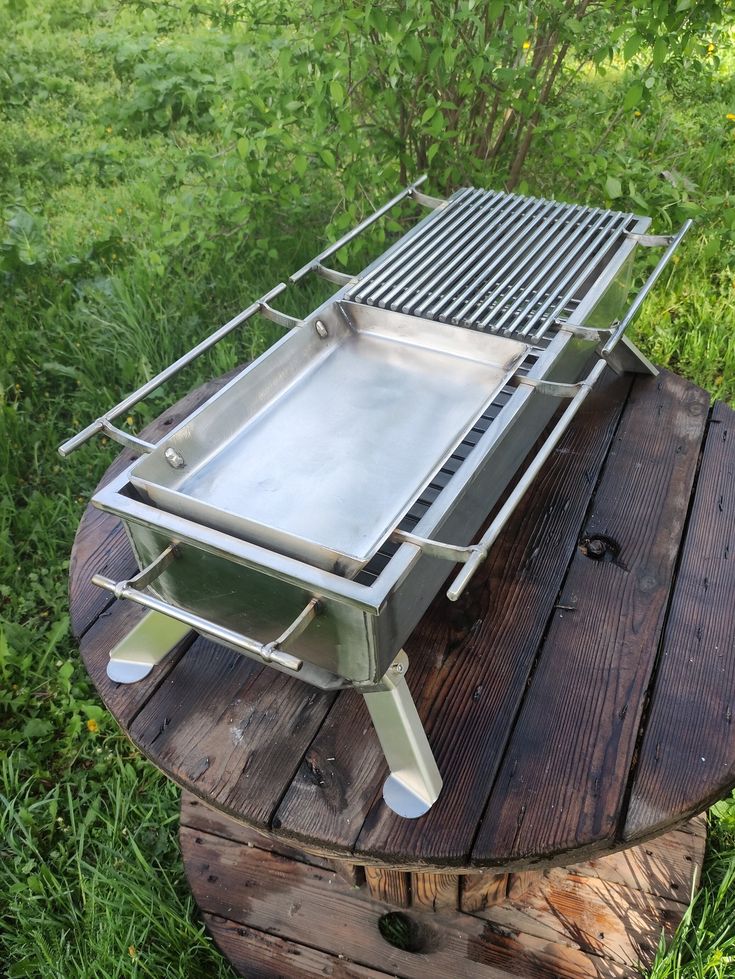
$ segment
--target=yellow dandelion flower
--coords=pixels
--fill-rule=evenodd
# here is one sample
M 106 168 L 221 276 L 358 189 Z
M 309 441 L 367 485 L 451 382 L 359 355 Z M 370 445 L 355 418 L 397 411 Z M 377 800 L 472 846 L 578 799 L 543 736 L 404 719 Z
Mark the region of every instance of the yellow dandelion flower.
M 112 131 L 113 131 L 111 126 L 109 126 L 105 128 L 107 133 L 112 133 Z
M 641 117 L 642 114 L 640 110 L 636 110 L 633 115 L 637 118 Z
M 88 719 L 86 723 L 87 730 L 91 733 L 96 733 L 99 729 L 97 722 L 93 719 Z
M 523 42 L 522 46 L 523 50 L 529 50 L 531 46 L 531 42 L 527 40 Z
M 715 51 L 715 46 L 713 43 L 709 43 L 707 47 L 707 53 L 711 53 Z
M 126 424 L 130 427 L 132 427 L 134 423 L 134 421 L 133 417 L 129 415 L 126 420 Z
M 726 119 L 730 121 L 735 121 L 735 113 L 729 113 L 726 115 Z
M 117 210 L 117 214 L 121 215 L 123 213 L 123 209 L 120 207 L 118 207 Z

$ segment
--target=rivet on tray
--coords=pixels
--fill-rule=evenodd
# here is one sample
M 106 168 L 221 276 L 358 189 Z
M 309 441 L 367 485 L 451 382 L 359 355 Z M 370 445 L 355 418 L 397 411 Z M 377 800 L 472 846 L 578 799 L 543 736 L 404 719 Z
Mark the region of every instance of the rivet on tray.
M 328 335 L 328 330 L 325 324 L 320 320 L 315 321 L 315 328 L 318 335 L 322 338 L 326 338 Z
M 164 457 L 171 467 L 175 469 L 181 468 L 185 466 L 185 461 L 182 455 L 174 448 L 170 446 L 164 451 Z

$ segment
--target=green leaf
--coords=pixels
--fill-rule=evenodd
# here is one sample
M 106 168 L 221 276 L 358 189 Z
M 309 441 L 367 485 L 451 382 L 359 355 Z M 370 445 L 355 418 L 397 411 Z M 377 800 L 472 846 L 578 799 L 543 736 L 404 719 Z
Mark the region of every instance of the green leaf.
M 626 94 L 623 103 L 623 110 L 626 111 L 635 107 L 640 101 L 643 95 L 644 88 L 642 84 L 636 81 L 631 87 Z
M 627 61 L 634 57 L 643 45 L 644 41 L 643 37 L 637 33 L 633 33 L 626 41 L 623 50 L 623 58 Z
M 87 718 L 97 721 L 98 722 L 106 718 L 106 711 L 97 705 L 91 704 L 82 704 L 82 710 Z
M 421 44 L 418 37 L 414 34 L 411 34 L 407 39 L 405 43 L 405 48 L 415 63 L 421 63 L 423 56 L 423 52 Z
M 668 47 L 666 39 L 662 37 L 658 37 L 654 45 L 652 58 L 653 68 L 659 68 L 664 63 L 668 51 Z
M 676 12 L 682 12 L 688 10 L 692 7 L 692 0 L 678 0 L 676 8 Z
M 525 24 L 520 23 L 515 25 L 512 32 L 512 37 L 514 44 L 518 47 L 522 46 L 527 37 L 528 30 Z
M 53 731 L 53 726 L 51 722 L 38 718 L 30 718 L 23 727 L 22 733 L 23 737 L 31 740 L 45 737 Z
M 244 137 L 240 137 L 237 142 L 237 150 L 238 154 L 241 158 L 245 158 L 248 154 L 250 149 L 250 141 Z
M 611 199 L 616 199 L 622 195 L 622 187 L 621 182 L 619 179 L 612 176 L 608 176 L 605 184 L 608 195 Z
M 345 91 L 343 85 L 337 80 L 335 79 L 330 82 L 329 87 L 330 95 L 333 102 L 336 106 L 340 106 L 343 104 L 345 97 Z

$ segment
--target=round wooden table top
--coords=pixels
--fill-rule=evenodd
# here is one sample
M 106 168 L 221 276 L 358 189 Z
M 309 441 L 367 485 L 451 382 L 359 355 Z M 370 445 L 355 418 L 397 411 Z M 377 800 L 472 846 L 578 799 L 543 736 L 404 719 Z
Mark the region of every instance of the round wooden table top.
M 314 852 L 363 864 L 440 871 L 563 865 L 635 844 L 681 823 L 735 787 L 735 414 L 721 403 L 710 410 L 708 394 L 676 375 L 617 377 L 606 372 L 460 602 L 451 605 L 441 591 L 405 647 L 410 660 L 408 681 L 444 779 L 442 795 L 429 813 L 416 820 L 404 820 L 387 809 L 380 794 L 387 768 L 361 696 L 353 691 L 327 694 L 192 634 L 141 682 L 127 687 L 110 682 L 105 672 L 109 651 L 142 615 L 142 608 L 115 599 L 89 582 L 95 572 L 123 580 L 137 570 L 124 530 L 116 518 L 89 508 L 82 519 L 73 550 L 70 587 L 72 623 L 87 668 L 108 707 L 133 742 L 166 774 L 212 807 L 250 826 Z M 195 392 L 147 429 L 153 441 L 214 392 L 221 380 Z M 129 463 L 134 455 L 125 451 L 105 478 Z

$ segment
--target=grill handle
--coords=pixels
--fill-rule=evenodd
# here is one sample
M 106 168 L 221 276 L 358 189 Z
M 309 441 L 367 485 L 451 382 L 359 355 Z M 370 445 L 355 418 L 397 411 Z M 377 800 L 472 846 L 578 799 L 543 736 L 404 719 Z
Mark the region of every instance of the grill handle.
M 523 474 L 506 501 L 478 543 L 472 546 L 472 553 L 457 575 L 446 594 L 451 601 L 457 601 L 481 564 L 485 561 L 490 549 L 502 531 L 541 469 L 557 445 L 592 388 L 607 367 L 606 360 L 600 359 L 579 386 L 579 390 L 569 403 L 550 434 Z
M 62 457 L 66 457 L 95 435 L 105 432 L 116 441 L 130 447 L 131 440 L 136 442 L 135 448 L 139 451 L 149 451 L 153 446 L 140 440 L 132 440 L 128 435 L 125 441 L 119 436 L 127 436 L 111 425 L 113 420 L 126 413 L 134 406 L 175 375 L 182 369 L 216 344 L 236 328 L 256 314 L 266 311 L 268 301 L 281 294 L 287 287 L 285 283 L 280 283 L 267 293 L 140 387 L 77 434 L 63 443 L 58 450 Z
M 276 640 L 264 643 L 168 603 L 142 590 L 160 575 L 177 557 L 176 545 L 171 544 L 155 560 L 132 579 L 119 581 L 97 574 L 92 577 L 92 583 L 114 594 L 116 598 L 130 600 L 153 611 L 163 614 L 190 627 L 200 633 L 216 641 L 220 641 L 244 653 L 257 657 L 266 663 L 278 666 L 296 673 L 304 666 L 301 659 L 280 649 L 281 645 L 300 636 L 319 613 L 320 607 L 318 599 L 312 598 L 296 618 Z
M 689 230 L 693 222 L 692 219 L 688 219 L 670 240 L 666 250 L 631 304 L 626 314 L 614 329 L 601 351 L 602 357 L 607 357 L 614 349 L 638 314 L 642 305 L 685 235 Z

